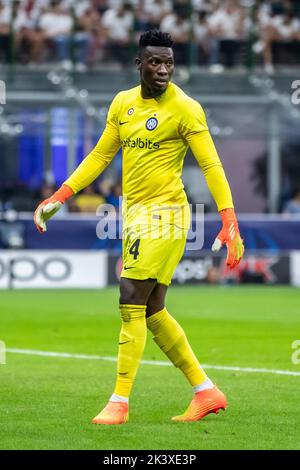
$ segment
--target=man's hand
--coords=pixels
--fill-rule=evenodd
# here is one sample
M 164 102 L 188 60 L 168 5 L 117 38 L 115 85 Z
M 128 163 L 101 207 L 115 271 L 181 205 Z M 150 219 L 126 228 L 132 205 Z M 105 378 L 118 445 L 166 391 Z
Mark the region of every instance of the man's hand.
M 61 207 L 65 202 L 68 199 L 74 194 L 72 190 L 66 185 L 62 185 L 60 189 L 56 192 L 49 198 L 41 202 L 37 208 L 34 214 L 34 222 L 38 231 L 41 233 L 43 233 L 47 231 L 46 223 Z
M 243 240 L 241 239 L 238 227 L 238 223 L 235 214 L 234 209 L 226 209 L 221 211 L 220 212 L 223 226 L 212 246 L 212 251 L 216 252 L 220 250 L 223 245 L 226 244 L 227 250 L 227 257 L 226 264 L 232 269 L 239 263 L 242 258 L 244 253 L 244 249 Z

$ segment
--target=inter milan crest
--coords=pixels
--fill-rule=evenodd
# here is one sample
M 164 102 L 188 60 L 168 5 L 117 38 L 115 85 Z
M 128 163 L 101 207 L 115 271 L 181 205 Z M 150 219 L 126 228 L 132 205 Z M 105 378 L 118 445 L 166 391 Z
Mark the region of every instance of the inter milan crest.
M 134 110 L 134 108 L 129 108 L 131 109 L 128 109 L 127 113 L 129 116 L 133 114 Z
M 157 126 L 158 124 L 158 120 L 156 118 L 152 117 L 153 118 L 149 118 L 146 123 L 146 129 L 150 131 L 154 130 Z

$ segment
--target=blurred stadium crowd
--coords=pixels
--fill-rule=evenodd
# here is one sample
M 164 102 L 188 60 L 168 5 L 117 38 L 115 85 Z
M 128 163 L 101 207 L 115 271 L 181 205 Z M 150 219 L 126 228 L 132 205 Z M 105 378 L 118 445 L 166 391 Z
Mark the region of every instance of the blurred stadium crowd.
M 29 192 L 28 188 L 24 187 L 19 187 L 15 192 L 8 192 L 4 198 L 0 200 L 0 248 L 24 248 L 24 226 L 19 219 L 19 214 L 20 210 L 33 212 L 37 205 L 40 201 L 51 196 L 57 188 L 55 184 L 45 182 L 38 190 Z M 121 202 L 122 188 L 121 181 L 105 178 L 98 181 L 93 185 L 88 186 L 72 199 L 65 203 L 57 215 L 58 218 L 64 217 L 69 213 L 73 213 L 90 214 L 94 216 L 100 210 L 113 215 L 118 215 Z
M 25 64 L 40 64 L 55 62 L 67 69 L 75 65 L 77 71 L 84 71 L 88 67 L 112 61 L 124 64 L 130 63 L 134 56 L 138 38 L 140 33 L 150 28 L 159 28 L 163 31 L 171 33 L 175 41 L 176 63 L 186 65 L 194 64 L 210 66 L 212 71 L 220 71 L 225 67 L 231 67 L 245 63 L 245 58 L 250 48 L 252 53 L 258 56 L 268 72 L 273 72 L 274 61 L 286 63 L 299 63 L 300 51 L 300 7 L 299 2 L 286 0 L 98 0 L 0 0 L 0 60 L 8 62 L 13 61 Z

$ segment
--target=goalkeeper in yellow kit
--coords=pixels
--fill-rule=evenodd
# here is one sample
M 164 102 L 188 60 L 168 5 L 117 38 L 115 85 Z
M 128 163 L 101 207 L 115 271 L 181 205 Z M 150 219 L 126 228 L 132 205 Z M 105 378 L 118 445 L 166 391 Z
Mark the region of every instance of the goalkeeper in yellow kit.
M 238 264 L 245 250 L 239 232 L 229 185 L 208 129 L 204 113 L 200 105 L 171 82 L 174 65 L 171 35 L 153 30 L 141 35 L 136 65 L 140 75 L 140 86 L 118 93 L 110 106 L 105 130 L 95 147 L 70 177 L 54 195 L 40 204 L 35 213 L 35 224 L 40 232 L 46 232 L 46 223 L 67 199 L 91 183 L 109 164 L 121 146 L 123 151 L 123 268 L 120 281 L 120 310 L 122 322 L 119 343 L 116 386 L 106 407 L 91 421 L 97 424 L 123 424 L 129 419 L 129 397 L 144 349 L 148 327 L 157 344 L 175 366 L 181 370 L 193 388 L 194 397 L 184 414 L 171 418 L 175 421 L 197 421 L 209 413 L 225 409 L 227 404 L 226 397 L 212 382 L 201 367 L 189 344 L 184 331 L 165 308 L 165 296 L 176 267 L 182 256 L 190 223 L 188 203 L 181 179 L 182 167 L 186 151 L 190 147 L 204 174 L 210 191 L 217 205 L 223 225 L 212 248 L 215 252 L 225 243 L 227 247 L 227 264 L 232 268 Z

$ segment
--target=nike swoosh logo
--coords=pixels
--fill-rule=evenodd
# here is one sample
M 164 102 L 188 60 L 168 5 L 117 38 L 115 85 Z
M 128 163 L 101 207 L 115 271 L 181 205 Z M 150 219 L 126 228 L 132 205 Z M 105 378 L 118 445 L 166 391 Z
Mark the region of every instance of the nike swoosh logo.
M 122 125 L 127 123 L 130 121 L 127 121 L 123 122 L 119 121 L 119 125 Z
M 124 270 L 132 269 L 134 267 L 125 267 L 124 265 Z
M 124 342 L 120 342 L 117 344 L 122 345 L 130 342 L 130 340 Z

